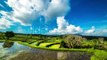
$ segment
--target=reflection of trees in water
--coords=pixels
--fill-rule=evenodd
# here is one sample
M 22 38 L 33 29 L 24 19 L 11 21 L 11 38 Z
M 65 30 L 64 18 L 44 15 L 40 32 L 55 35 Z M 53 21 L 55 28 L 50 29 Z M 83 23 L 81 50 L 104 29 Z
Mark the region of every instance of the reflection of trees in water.
M 13 57 L 8 60 L 90 60 L 90 54 L 84 53 L 86 52 L 60 52 L 56 51 L 42 50 L 36 49 L 32 49 L 30 50 L 32 51 L 28 52 L 23 51 L 18 54 L 14 57 Z
M 57 51 L 51 51 L 47 50 L 37 49 L 30 48 L 25 50 L 20 50 L 20 52 L 15 53 L 15 55 L 10 56 L 5 60 L 90 60 L 90 57 L 91 55 L 87 53 L 83 52 L 66 52 L 68 51 L 65 52 L 61 51 L 63 52 L 59 51 L 61 52 Z M 6 41 L 3 45 L 3 47 L 8 48 L 10 48 L 12 45 L 13 47 L 13 44 L 15 43 Z
M 0 60 L 6 60 L 6 58 L 8 55 L 8 51 L 2 47 L 2 43 L 0 43 Z
M 3 48 L 9 48 L 13 46 L 14 42 L 5 41 L 3 45 Z
M 19 53 L 14 57 L 7 59 L 10 60 L 57 60 L 57 53 L 54 51 L 50 51 L 42 50 L 34 49 L 28 52 L 23 51 Z

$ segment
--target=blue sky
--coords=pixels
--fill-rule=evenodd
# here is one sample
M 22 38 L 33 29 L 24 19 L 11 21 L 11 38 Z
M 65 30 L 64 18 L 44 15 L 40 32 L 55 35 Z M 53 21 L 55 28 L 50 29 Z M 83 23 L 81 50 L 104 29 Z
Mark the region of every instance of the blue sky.
M 103 36 L 107 36 L 107 0 L 38 0 L 40 1 L 36 0 L 0 0 L 0 31 L 13 31 L 17 33 L 27 33 L 44 34 L 79 34 L 86 35 Z

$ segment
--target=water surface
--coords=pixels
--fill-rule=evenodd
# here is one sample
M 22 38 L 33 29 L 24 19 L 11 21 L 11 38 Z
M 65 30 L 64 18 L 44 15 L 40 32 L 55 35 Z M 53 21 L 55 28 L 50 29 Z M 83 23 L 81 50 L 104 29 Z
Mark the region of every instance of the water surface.
M 84 52 L 71 52 L 65 51 L 67 52 L 57 51 L 53 51 L 47 50 L 37 49 L 22 45 L 15 42 L 14 43 L 10 42 L 11 43 L 7 42 L 4 43 L 5 42 L 3 42 L 1 43 L 0 44 L 0 60 L 90 60 L 90 57 L 91 55 Z M 7 44 L 10 44 L 8 47 Z

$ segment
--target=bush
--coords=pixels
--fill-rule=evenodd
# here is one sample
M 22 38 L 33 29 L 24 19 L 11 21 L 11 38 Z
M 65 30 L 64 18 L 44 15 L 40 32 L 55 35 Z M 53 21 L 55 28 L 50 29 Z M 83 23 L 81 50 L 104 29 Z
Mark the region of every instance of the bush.
M 83 38 L 80 36 L 68 35 L 63 37 L 64 41 L 65 42 L 67 47 L 72 48 L 80 47 L 82 44 Z
M 99 39 L 94 39 L 93 41 L 95 45 L 94 46 L 95 49 L 102 49 L 100 50 L 105 49 L 106 49 L 104 43 L 104 38 L 97 38 Z
M 60 49 L 61 48 L 69 48 L 65 42 L 63 41 L 61 41 Z

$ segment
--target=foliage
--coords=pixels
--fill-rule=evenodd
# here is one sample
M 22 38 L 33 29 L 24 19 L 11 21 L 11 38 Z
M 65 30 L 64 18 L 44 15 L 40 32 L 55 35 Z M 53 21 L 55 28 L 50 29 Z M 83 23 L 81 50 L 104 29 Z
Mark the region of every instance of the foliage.
M 5 36 L 7 39 L 8 40 L 10 38 L 15 36 L 14 32 L 10 31 L 6 31 Z
M 69 48 L 65 42 L 63 41 L 61 41 L 60 48 Z
M 99 39 L 94 39 L 93 41 L 95 50 L 96 49 L 107 49 L 105 45 L 104 44 L 104 38 L 97 38 Z
M 107 52 L 102 50 L 96 50 L 94 54 L 91 58 L 91 60 L 107 60 Z
M 63 37 L 65 44 L 66 42 L 66 45 L 70 48 L 80 47 L 82 44 L 83 39 L 81 38 L 83 37 L 79 36 L 67 35 L 68 36 L 64 36 L 64 39 Z
M 3 33 L 0 33 L 0 39 L 5 39 L 5 37 Z

